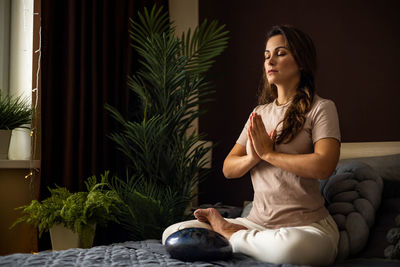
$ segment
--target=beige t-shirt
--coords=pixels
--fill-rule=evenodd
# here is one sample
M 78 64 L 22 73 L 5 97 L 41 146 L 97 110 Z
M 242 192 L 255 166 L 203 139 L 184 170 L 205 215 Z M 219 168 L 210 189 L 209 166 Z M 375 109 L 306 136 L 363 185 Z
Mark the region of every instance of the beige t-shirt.
M 319 188 L 319 180 L 312 178 L 301 177 L 280 168 L 274 166 L 265 161 L 262 161 L 250 171 L 254 192 L 253 207 L 250 212 L 248 219 L 258 224 L 268 228 L 278 228 L 283 227 L 307 225 L 322 219 L 329 214 L 324 205 L 324 199 L 320 193 Z M 334 138 L 340 141 L 340 135 L 339 122 L 336 108 L 333 102 L 315 95 L 311 110 L 306 115 L 306 121 L 302 130 L 288 143 L 274 146 L 277 152 L 296 154 L 300 154 L 313 153 L 314 143 L 323 138 Z M 285 113 L 291 102 L 284 105 L 278 106 L 275 101 L 268 104 L 257 106 L 254 111 L 261 115 L 263 122 L 268 133 L 274 130 L 276 126 L 283 118 Z M 249 146 L 247 134 L 248 120 L 242 132 L 237 141 L 238 144 L 245 146 L 248 152 Z M 282 123 L 277 127 L 278 135 L 282 127 Z

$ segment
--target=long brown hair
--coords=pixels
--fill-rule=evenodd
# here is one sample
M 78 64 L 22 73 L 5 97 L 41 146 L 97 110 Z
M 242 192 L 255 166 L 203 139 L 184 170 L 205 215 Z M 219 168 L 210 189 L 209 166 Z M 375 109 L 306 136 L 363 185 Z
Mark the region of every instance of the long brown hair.
M 281 123 L 282 123 L 282 131 L 277 137 L 275 141 L 277 144 L 290 142 L 301 130 L 303 127 L 306 119 L 306 115 L 310 110 L 314 98 L 315 90 L 314 75 L 316 68 L 316 51 L 313 42 L 309 36 L 298 29 L 288 25 L 279 25 L 273 27 L 267 35 L 265 45 L 272 36 L 281 35 L 284 37 L 287 45 L 300 69 L 300 81 L 297 89 L 297 93 L 293 99 L 291 104 L 288 108 Z M 277 97 L 277 87 L 273 84 L 269 84 L 266 76 L 265 63 L 264 65 L 262 83 L 258 100 L 258 104 L 264 104 L 273 102 Z

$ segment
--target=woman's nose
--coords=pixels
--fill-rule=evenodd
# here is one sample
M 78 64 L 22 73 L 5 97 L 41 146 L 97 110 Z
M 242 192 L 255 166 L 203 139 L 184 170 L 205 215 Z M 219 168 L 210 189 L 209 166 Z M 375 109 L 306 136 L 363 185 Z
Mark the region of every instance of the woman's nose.
M 268 59 L 267 60 L 267 65 L 274 65 L 275 63 L 275 61 L 273 57 L 272 56 Z

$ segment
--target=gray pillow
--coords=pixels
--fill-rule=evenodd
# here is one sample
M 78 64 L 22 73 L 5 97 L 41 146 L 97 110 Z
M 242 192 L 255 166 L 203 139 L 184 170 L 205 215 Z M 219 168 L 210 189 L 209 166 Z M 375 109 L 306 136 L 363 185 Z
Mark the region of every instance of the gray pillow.
M 383 180 L 396 181 L 400 181 L 400 154 L 393 154 L 395 155 L 379 156 L 374 157 L 356 158 L 346 159 L 340 160 L 339 164 L 343 163 L 354 162 L 354 161 L 361 162 L 367 164 L 372 167 Z
M 251 208 L 252 210 L 253 202 L 251 201 L 245 205 L 242 211 L 241 216 L 242 217 L 247 217 L 249 215 Z

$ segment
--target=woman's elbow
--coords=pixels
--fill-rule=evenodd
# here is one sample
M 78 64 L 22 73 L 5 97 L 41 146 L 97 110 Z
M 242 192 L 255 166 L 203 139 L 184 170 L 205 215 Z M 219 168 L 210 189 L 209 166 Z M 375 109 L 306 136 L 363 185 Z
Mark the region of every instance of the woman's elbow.
M 316 175 L 316 179 L 317 178 L 321 180 L 326 180 L 331 176 L 334 171 L 336 166 L 334 167 L 329 167 L 321 168 Z
M 326 138 L 316 142 L 315 149 L 315 153 L 317 157 L 316 167 L 318 175 L 317 178 L 322 180 L 326 180 L 331 176 L 335 169 L 338 163 L 340 155 L 340 143 L 336 139 L 330 138 Z
M 230 179 L 235 178 L 239 178 L 244 175 L 242 174 L 240 174 L 236 172 L 235 171 L 232 167 L 226 166 L 229 165 L 224 163 L 223 168 L 222 170 L 225 177 L 225 178 Z
M 331 173 L 323 172 L 322 172 L 315 178 L 318 178 L 320 180 L 326 180 L 330 177 Z
M 224 165 L 222 172 L 223 170 L 223 173 L 225 177 L 225 178 L 229 179 L 233 178 L 237 178 L 231 170 L 225 166 Z
M 223 170 L 224 177 L 227 179 L 235 178 L 228 172 L 224 172 Z

